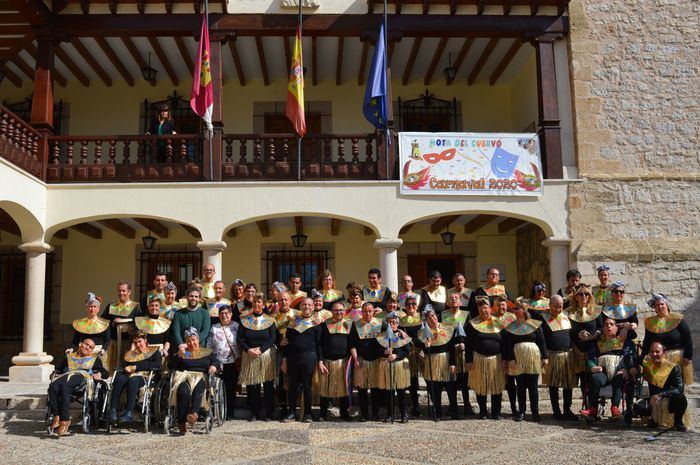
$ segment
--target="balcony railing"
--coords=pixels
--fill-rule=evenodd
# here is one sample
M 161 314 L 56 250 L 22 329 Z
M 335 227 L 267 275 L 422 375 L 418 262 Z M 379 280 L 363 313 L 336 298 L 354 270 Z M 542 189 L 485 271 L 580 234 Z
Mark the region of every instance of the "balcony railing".
M 209 141 L 200 136 L 191 134 L 162 136 L 130 135 L 53 135 L 37 130 L 0 104 L 0 156 L 42 180 L 51 183 L 76 182 L 156 182 L 179 181 L 317 180 L 350 179 L 362 180 L 393 179 L 395 170 L 389 169 L 381 140 L 376 134 L 309 134 L 302 140 L 300 157 L 295 134 L 216 134 L 212 141 L 212 158 L 209 154 Z

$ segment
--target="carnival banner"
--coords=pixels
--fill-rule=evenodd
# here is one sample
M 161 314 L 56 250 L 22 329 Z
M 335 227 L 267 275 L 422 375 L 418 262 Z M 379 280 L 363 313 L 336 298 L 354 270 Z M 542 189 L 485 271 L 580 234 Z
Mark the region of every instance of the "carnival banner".
M 414 195 L 481 195 L 538 196 L 542 195 L 541 161 L 538 137 L 535 133 L 444 133 L 404 132 L 399 134 L 399 146 L 401 194 Z

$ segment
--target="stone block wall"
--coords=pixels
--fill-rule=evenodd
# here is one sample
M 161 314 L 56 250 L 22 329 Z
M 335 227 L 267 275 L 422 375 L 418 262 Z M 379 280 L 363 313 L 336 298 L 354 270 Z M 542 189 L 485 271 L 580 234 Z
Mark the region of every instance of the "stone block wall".
M 700 3 L 694 0 L 573 0 L 569 6 L 571 32 L 569 39 L 577 155 L 581 182 L 570 185 L 568 202 L 570 235 L 572 239 L 572 258 L 588 282 L 596 283 L 595 266 L 603 262 L 611 264 L 613 277 L 627 282 L 628 295 L 647 311 L 645 302 L 651 291 L 667 293 L 676 310 L 683 311 L 695 334 L 695 346 L 700 347 L 699 283 L 700 279 L 700 111 L 697 92 L 700 87 Z

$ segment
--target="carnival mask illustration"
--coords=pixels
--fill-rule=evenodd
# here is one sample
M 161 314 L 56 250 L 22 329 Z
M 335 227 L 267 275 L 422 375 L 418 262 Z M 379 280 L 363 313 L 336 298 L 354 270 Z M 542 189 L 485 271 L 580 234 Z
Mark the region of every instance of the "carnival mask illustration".
M 499 178 L 510 178 L 513 174 L 518 162 L 519 156 L 508 152 L 498 147 L 494 152 L 491 162 L 491 169 L 495 176 Z

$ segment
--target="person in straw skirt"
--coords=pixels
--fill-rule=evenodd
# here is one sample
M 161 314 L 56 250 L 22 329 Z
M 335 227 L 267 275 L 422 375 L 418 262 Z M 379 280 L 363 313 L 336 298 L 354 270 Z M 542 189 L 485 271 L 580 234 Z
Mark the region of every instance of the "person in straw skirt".
M 446 389 L 449 401 L 449 411 L 452 419 L 459 419 L 457 408 L 455 377 L 456 373 L 455 356 L 456 334 L 454 327 L 441 324 L 432 306 L 428 304 L 423 311 L 424 324 L 418 334 L 418 338 L 415 342 L 421 348 L 424 355 L 423 368 L 423 377 L 426 382 L 429 394 L 433 401 L 435 420 L 442 419 L 441 402 L 442 391 Z
M 514 311 L 517 319 L 507 326 L 503 334 L 503 360 L 508 361 L 508 373 L 516 378 L 516 384 L 519 408 L 518 414 L 514 416 L 514 421 L 523 421 L 526 408 L 526 395 L 529 395 L 532 420 L 536 422 L 541 420 L 539 413 L 538 379 L 542 369 L 542 365 L 548 363 L 548 355 L 541 327 L 542 321 L 532 319 L 527 311 L 528 301 L 522 297 L 517 299 Z
M 290 320 L 286 333 L 287 343 L 282 352 L 282 359 L 281 368 L 282 372 L 288 375 L 288 396 L 287 401 L 290 413 L 282 421 L 295 421 L 298 395 L 300 385 L 303 396 L 303 410 L 300 421 L 307 423 L 311 422 L 312 390 L 312 378 L 314 370 L 320 358 L 319 350 L 321 334 L 319 325 L 323 322 L 313 318 L 314 310 L 313 299 L 307 297 L 302 300 L 299 313 Z
M 246 386 L 246 390 L 251 414 L 249 421 L 256 421 L 259 417 L 260 411 L 261 383 L 264 389 L 264 402 L 266 419 L 272 419 L 274 407 L 274 387 L 276 360 L 276 349 L 274 345 L 277 336 L 277 332 L 274 318 L 263 313 L 264 297 L 263 293 L 256 293 L 252 300 L 252 312 L 241 316 L 241 325 L 239 339 L 241 351 L 241 369 L 238 384 Z
M 350 353 L 349 344 L 349 337 L 353 321 L 344 318 L 345 309 L 342 302 L 335 302 L 331 308 L 332 316 L 321 325 L 320 360 L 318 364 L 320 396 L 320 412 L 319 421 L 325 421 L 328 417 L 328 409 L 332 399 L 340 399 L 340 417 L 347 422 L 350 418 L 348 411 L 349 407 L 348 390 L 346 375 L 346 365 Z
M 601 333 L 602 325 L 602 317 L 599 309 L 595 304 L 590 285 L 581 283 L 573 296 L 572 304 L 568 309 L 567 314 L 572 326 L 570 335 L 572 344 L 571 362 L 573 371 L 578 376 L 583 397 L 584 408 L 587 404 L 587 397 L 589 381 L 589 375 L 586 361 L 588 352 L 594 349 L 596 340 Z M 566 310 L 566 299 L 564 299 L 565 306 Z
M 479 411 L 478 418 L 483 419 L 488 416 L 487 403 L 487 396 L 491 396 L 491 418 L 495 420 L 501 419 L 501 413 L 502 393 L 505 387 L 504 368 L 501 363 L 501 333 L 503 329 L 503 323 L 501 319 L 491 315 L 491 305 L 488 297 L 484 296 L 477 300 L 476 305 L 480 316 L 470 320 L 466 326 L 467 330 L 467 337 L 465 351 L 469 376 L 469 386 L 476 394 Z
M 601 388 L 609 383 L 612 383 L 612 395 L 610 413 L 612 420 L 622 415 L 620 405 L 622 398 L 622 388 L 625 380 L 628 376 L 627 370 L 634 365 L 634 344 L 622 334 L 618 334 L 618 329 L 614 319 L 606 317 L 603 322 L 603 333 L 596 342 L 594 349 L 589 353 L 587 362 L 591 375 L 588 396 L 588 408 L 581 410 L 581 414 L 590 418 L 596 418 L 598 414 L 598 401 Z M 631 393 L 628 392 L 628 407 L 631 407 Z
M 545 367 L 542 377 L 542 384 L 548 386 L 554 419 L 563 420 L 577 421 L 578 417 L 571 410 L 573 393 L 573 388 L 577 386 L 577 379 L 572 366 L 571 349 L 571 321 L 563 312 L 563 298 L 555 293 L 549 301 L 549 310 L 541 315 L 543 323 L 542 328 L 546 346 L 548 351 L 548 358 L 549 362 Z M 563 390 L 563 414 L 559 404 L 559 389 Z
M 391 311 L 386 315 L 387 329 L 376 337 L 377 342 L 385 349 L 379 361 L 378 387 L 384 391 L 386 400 L 387 412 L 385 421 L 394 421 L 393 400 L 393 393 L 395 389 L 399 407 L 401 424 L 408 422 L 405 393 L 410 384 L 410 372 L 408 356 L 411 337 L 404 331 L 399 329 L 399 313 Z
M 672 312 L 669 302 L 664 294 L 654 293 L 648 302 L 649 306 L 655 310 L 655 314 L 645 319 L 645 334 L 642 349 L 642 356 L 649 354 L 652 342 L 660 342 L 665 348 L 665 358 L 681 368 L 684 384 L 689 385 L 693 383 L 693 343 L 690 329 L 682 314 Z
M 410 380 L 409 392 L 411 400 L 412 408 L 411 415 L 415 418 L 420 417 L 420 412 L 418 398 L 418 389 L 419 385 L 418 378 L 422 371 L 422 360 L 419 355 L 420 349 L 416 343 L 409 345 L 409 354 L 408 358 L 409 362 Z M 404 300 L 404 310 L 398 313 L 400 317 L 399 324 L 400 329 L 406 332 L 413 341 L 416 341 L 422 324 L 420 315 L 417 311 L 418 304 L 418 300 L 414 295 L 409 295 Z
M 378 420 L 381 394 L 378 388 L 378 361 L 383 350 L 375 338 L 381 331 L 382 322 L 374 318 L 375 310 L 373 304 L 366 302 L 362 307 L 362 319 L 354 322 L 350 335 L 350 349 L 354 366 L 354 386 L 357 388 L 361 414 L 361 421 L 367 421 L 369 417 L 368 390 L 371 390 L 372 420 Z
M 443 325 L 453 326 L 456 338 L 455 351 L 456 379 L 456 389 L 461 391 L 464 407 L 464 414 L 468 416 L 473 416 L 474 414 L 469 398 L 468 373 L 465 368 L 466 364 L 465 360 L 464 353 L 466 335 L 463 328 L 466 323 L 469 319 L 469 313 L 466 309 L 465 299 L 459 292 L 448 293 L 447 304 L 447 308 L 441 313 L 441 321 Z

